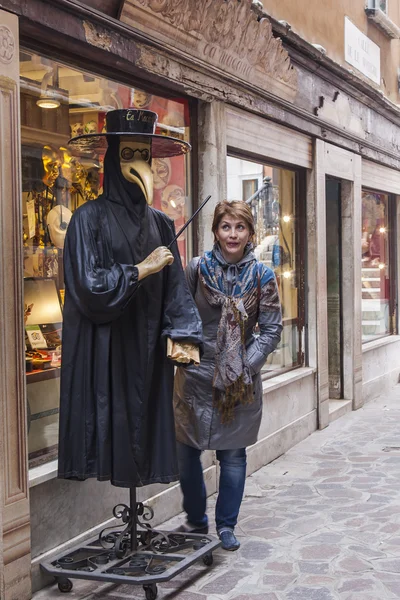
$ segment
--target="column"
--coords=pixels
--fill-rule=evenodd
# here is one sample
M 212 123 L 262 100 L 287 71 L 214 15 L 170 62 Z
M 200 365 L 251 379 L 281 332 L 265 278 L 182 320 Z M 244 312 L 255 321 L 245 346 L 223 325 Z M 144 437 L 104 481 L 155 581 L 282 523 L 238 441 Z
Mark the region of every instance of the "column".
M 19 50 L 18 17 L 0 10 L 0 283 L 0 479 L 0 599 L 5 600 L 28 600 L 31 596 L 30 569 L 30 517 L 28 491 L 26 414 L 24 362 L 23 307 L 23 263 L 21 197 L 20 123 L 19 112 Z
M 210 193 L 212 197 L 200 214 L 197 224 L 198 230 L 198 250 L 200 254 L 206 250 L 210 250 L 213 245 L 213 236 L 211 232 L 212 221 L 215 205 L 220 201 L 226 199 L 227 188 L 226 175 L 226 129 L 225 106 L 223 102 L 215 101 L 210 103 L 204 102 L 199 102 L 198 123 L 199 157 L 198 176 L 198 184 L 199 202 L 203 201 Z

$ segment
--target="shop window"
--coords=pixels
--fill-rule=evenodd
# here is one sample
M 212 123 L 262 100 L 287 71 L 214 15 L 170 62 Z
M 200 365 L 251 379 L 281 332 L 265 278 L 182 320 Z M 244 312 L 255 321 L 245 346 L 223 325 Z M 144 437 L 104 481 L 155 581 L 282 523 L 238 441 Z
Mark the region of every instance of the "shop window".
M 283 313 L 283 329 L 281 341 L 277 349 L 268 358 L 262 372 L 265 377 L 269 377 L 302 364 L 302 293 L 301 289 L 302 275 L 299 261 L 300 235 L 300 225 L 296 190 L 298 175 L 293 171 L 228 156 L 227 161 L 227 191 L 228 200 L 240 200 L 249 201 L 255 221 L 256 237 L 254 246 L 257 259 L 269 267 L 274 271 L 279 287 Z M 253 186 L 244 184 L 251 181 Z
M 257 192 L 258 188 L 258 179 L 244 179 L 242 183 L 242 199 L 245 200 L 251 197 L 252 196 Z
M 388 0 L 379 0 L 379 2 L 378 2 L 380 10 L 385 13 L 387 14 L 388 10 Z
M 82 153 L 68 146 L 69 138 L 78 134 L 104 132 L 105 115 L 111 109 L 133 107 L 152 110 L 158 114 L 158 133 L 190 141 L 188 100 L 179 98 L 166 99 L 48 59 L 24 50 L 20 56 L 22 168 L 22 182 L 24 265 L 26 375 L 27 379 L 29 464 L 32 468 L 57 457 L 59 390 L 62 336 L 62 311 L 64 295 L 63 260 L 63 247 L 65 235 L 71 215 L 83 203 L 94 200 L 102 191 L 103 154 Z M 190 154 L 186 157 L 162 158 L 153 160 L 154 184 L 154 207 L 163 211 L 174 220 L 177 231 L 190 213 Z M 188 241 L 184 234 L 177 243 L 184 266 L 190 257 Z
M 362 324 L 362 341 L 366 342 L 393 333 L 391 316 L 392 312 L 391 292 L 393 280 L 391 275 L 392 269 L 390 257 L 390 243 L 393 233 L 390 228 L 390 222 L 394 222 L 389 218 L 390 204 L 390 196 L 376 191 L 363 190 L 362 195 Z

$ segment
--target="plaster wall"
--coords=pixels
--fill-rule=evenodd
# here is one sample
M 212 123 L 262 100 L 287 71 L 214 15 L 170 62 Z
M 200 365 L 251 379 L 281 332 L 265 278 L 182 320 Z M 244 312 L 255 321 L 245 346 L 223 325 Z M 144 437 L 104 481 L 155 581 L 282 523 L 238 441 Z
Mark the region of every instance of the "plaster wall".
M 363 355 L 362 359 L 363 367 L 363 396 L 364 402 L 371 400 L 379 395 L 389 392 L 391 388 L 399 382 L 400 374 L 400 364 L 399 360 L 400 350 L 400 336 L 390 336 L 390 337 L 368 343 L 363 346 Z
M 312 368 L 302 368 L 276 377 L 271 380 L 264 382 L 263 407 L 263 416 L 257 443 L 248 449 L 247 456 L 247 474 L 249 475 L 277 458 L 317 429 L 317 402 L 315 380 L 315 374 Z
M 381 88 L 390 99 L 397 103 L 399 97 L 397 79 L 397 72 L 399 60 L 400 40 L 392 40 L 382 33 L 367 17 L 364 9 L 366 3 L 362 0 L 335 0 L 335 2 L 324 2 L 322 8 L 320 0 L 282 0 L 278 3 L 274 0 L 262 0 L 265 11 L 277 20 L 286 20 L 291 26 L 293 31 L 311 43 L 320 44 L 326 49 L 329 58 L 348 68 L 352 68 L 344 59 L 345 44 L 344 39 L 344 21 L 345 15 L 367 36 L 381 48 Z M 388 5 L 389 9 L 388 17 L 400 27 L 400 0 L 390 0 Z M 374 85 L 369 79 L 365 78 L 370 84 Z M 362 79 L 365 77 L 357 72 Z

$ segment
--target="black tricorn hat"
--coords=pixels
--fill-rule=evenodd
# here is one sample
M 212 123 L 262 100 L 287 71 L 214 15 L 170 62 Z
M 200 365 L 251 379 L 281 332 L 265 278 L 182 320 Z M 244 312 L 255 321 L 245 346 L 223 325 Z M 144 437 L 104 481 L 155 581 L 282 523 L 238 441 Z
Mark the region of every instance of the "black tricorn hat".
M 109 111 L 106 115 L 106 133 L 100 133 L 80 135 L 69 140 L 69 143 L 79 150 L 85 151 L 94 150 L 101 150 L 107 148 L 107 138 L 113 136 L 127 136 L 147 138 L 151 141 L 153 158 L 163 158 L 176 156 L 188 153 L 191 149 L 190 144 L 179 139 L 155 133 L 158 117 L 156 113 L 152 111 L 130 108 L 132 109 L 120 109 Z

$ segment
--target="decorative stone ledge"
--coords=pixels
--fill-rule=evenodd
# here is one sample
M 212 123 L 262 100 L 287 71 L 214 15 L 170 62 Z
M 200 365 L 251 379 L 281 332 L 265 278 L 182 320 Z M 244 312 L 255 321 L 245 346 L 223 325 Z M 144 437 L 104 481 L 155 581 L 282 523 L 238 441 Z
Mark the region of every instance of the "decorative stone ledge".
M 388 335 L 388 336 L 374 340 L 373 340 L 362 345 L 362 350 L 363 354 L 376 349 L 380 347 L 395 343 L 400 343 L 400 335 Z
M 269 379 L 263 381 L 263 393 L 264 395 L 281 388 L 291 384 L 299 380 L 310 376 L 316 373 L 316 369 L 309 367 L 302 367 L 297 369 L 296 369 Z

